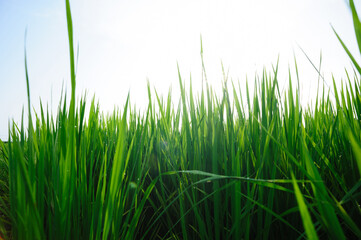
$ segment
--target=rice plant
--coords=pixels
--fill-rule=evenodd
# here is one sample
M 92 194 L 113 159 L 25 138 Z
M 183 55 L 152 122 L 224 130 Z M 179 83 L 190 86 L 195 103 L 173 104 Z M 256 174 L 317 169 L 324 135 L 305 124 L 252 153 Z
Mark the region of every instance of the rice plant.
M 71 97 L 68 105 L 66 93 L 61 100 L 55 117 L 40 103 L 40 112 L 31 116 L 30 87 L 25 51 L 25 65 L 28 100 L 28 126 L 12 123 L 9 128 L 9 139 L 7 143 L 0 142 L 0 237 L 7 239 L 361 239 L 361 193 L 361 86 L 360 79 L 361 69 L 335 30 L 336 35 L 358 71 L 352 76 L 347 72 L 348 80 L 341 90 L 337 89 L 334 79 L 334 97 L 324 88 L 314 107 L 303 108 L 299 103 L 300 89 L 294 87 L 290 72 L 288 91 L 281 94 L 278 83 L 278 64 L 269 72 L 264 71 L 256 80 L 252 95 L 246 85 L 246 96 L 241 95 L 241 88 L 224 76 L 222 94 L 218 97 L 207 82 L 201 46 L 202 67 L 205 80 L 204 89 L 197 95 L 193 93 L 192 84 L 188 90 L 178 68 L 181 98 L 175 102 L 170 91 L 166 97 L 160 95 L 148 85 L 149 106 L 143 114 L 132 107 L 128 96 L 122 109 L 105 116 L 93 98 L 89 105 L 89 114 L 85 115 L 88 102 L 85 95 L 77 103 L 72 21 L 69 0 L 66 1 L 71 77 Z M 350 2 L 356 36 L 361 53 L 361 25 L 352 0 Z

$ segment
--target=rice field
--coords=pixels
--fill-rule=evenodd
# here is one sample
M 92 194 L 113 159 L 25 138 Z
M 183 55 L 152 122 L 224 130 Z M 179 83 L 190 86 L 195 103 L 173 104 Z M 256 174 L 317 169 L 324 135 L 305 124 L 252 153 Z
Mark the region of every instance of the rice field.
M 325 87 L 313 107 L 302 107 L 299 102 L 300 92 L 290 77 L 288 90 L 281 95 L 278 82 L 278 65 L 255 80 L 255 88 L 251 94 L 248 88 L 244 97 L 237 83 L 227 87 L 228 80 L 225 74 L 222 95 L 218 97 L 206 81 L 200 95 L 193 94 L 191 84 L 188 90 L 178 70 L 181 99 L 172 99 L 171 92 L 166 96 L 160 96 L 148 86 L 149 106 L 143 114 L 129 104 L 129 96 L 123 108 L 105 116 L 94 99 L 88 103 L 85 96 L 77 102 L 72 23 L 69 1 L 66 0 L 72 90 L 70 100 L 64 93 L 55 116 L 41 106 L 39 112 L 28 116 L 28 126 L 11 124 L 9 128 L 10 136 L 7 143 L 0 142 L 0 239 L 340 239 L 361 239 L 361 96 L 360 67 L 339 36 L 335 33 L 355 66 L 355 73 L 347 73 L 348 78 L 341 89 L 336 88 L 335 79 L 331 95 Z M 361 50 L 361 25 L 352 0 L 350 2 L 358 44 Z M 25 66 L 29 109 L 31 113 L 29 78 Z

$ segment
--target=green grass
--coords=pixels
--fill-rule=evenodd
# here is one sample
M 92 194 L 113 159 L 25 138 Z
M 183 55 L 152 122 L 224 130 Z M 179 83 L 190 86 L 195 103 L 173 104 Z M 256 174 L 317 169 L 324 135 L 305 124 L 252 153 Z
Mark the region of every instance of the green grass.
M 94 99 L 89 103 L 89 113 L 85 117 L 86 96 L 76 103 L 75 96 L 76 82 L 70 4 L 66 0 L 72 88 L 69 105 L 63 95 L 56 116 L 52 115 L 41 106 L 34 119 L 28 115 L 28 126 L 12 124 L 10 128 L 10 141 L 6 144 L 0 143 L 0 235 L 6 239 L 360 239 L 361 202 L 361 85 L 359 77 L 361 70 L 339 36 L 340 41 L 354 63 L 358 72 L 352 77 L 348 74 L 347 84 L 340 90 L 334 88 L 334 96 L 325 93 L 324 87 L 314 107 L 303 108 L 299 103 L 300 90 L 294 89 L 290 75 L 288 91 L 281 95 L 278 83 L 278 65 L 269 73 L 265 72 L 256 80 L 253 95 L 246 86 L 246 96 L 240 95 L 240 87 L 226 87 L 228 80 L 225 73 L 222 95 L 218 97 L 206 81 L 202 92 L 196 96 L 191 88 L 187 90 L 178 69 L 181 97 L 174 106 L 170 91 L 166 99 L 148 86 L 149 100 L 148 110 L 141 114 L 129 104 L 129 96 L 122 109 L 104 117 Z M 350 2 L 357 39 L 361 50 L 361 25 L 352 1 Z M 25 64 L 29 113 L 31 109 L 30 87 L 25 54 Z M 203 60 L 202 52 L 203 77 L 207 80 Z
M 0 139 L 0 232 L 3 233 L 7 232 L 10 228 L 10 220 L 7 212 L 9 208 L 9 182 L 8 155 L 8 144 L 3 142 Z

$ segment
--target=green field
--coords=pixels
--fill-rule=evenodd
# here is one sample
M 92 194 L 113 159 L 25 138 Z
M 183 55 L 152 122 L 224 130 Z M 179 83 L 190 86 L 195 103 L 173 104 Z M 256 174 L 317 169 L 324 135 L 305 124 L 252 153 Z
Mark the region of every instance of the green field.
M 299 101 L 300 93 L 290 78 L 288 90 L 281 95 L 278 83 L 278 66 L 255 81 L 255 88 L 251 95 L 247 86 L 246 95 L 242 97 L 240 88 L 233 84 L 228 88 L 226 75 L 222 95 L 217 97 L 206 81 L 203 92 L 196 96 L 191 87 L 187 90 L 178 70 L 181 99 L 173 99 L 170 93 L 165 97 L 151 91 L 148 84 L 149 106 L 143 114 L 129 104 L 129 97 L 122 109 L 105 117 L 94 100 L 89 103 L 83 98 L 77 102 L 71 15 L 69 1 L 66 1 L 69 40 L 72 93 L 69 102 L 64 95 L 54 116 L 42 108 L 34 117 L 28 116 L 29 126 L 11 124 L 10 143 L 0 143 L 0 236 L 5 239 L 339 239 L 361 239 L 361 84 L 360 79 L 361 69 L 340 39 L 341 44 L 352 60 L 356 70 L 354 76 L 347 74 L 349 78 L 341 90 L 337 89 L 334 81 L 333 94 L 324 88 L 313 107 L 302 107 Z M 352 0 L 350 2 L 358 44 L 361 50 L 361 25 Z M 31 104 L 28 90 L 28 108 L 30 113 Z M 89 114 L 84 115 L 89 104 Z

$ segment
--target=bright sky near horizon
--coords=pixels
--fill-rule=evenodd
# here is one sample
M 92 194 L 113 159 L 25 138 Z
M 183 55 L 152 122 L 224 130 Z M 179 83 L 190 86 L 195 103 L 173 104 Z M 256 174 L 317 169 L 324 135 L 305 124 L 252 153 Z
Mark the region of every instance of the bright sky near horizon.
M 357 48 L 352 22 L 351 13 L 345 0 L 256 0 L 252 1 L 228 0 L 219 1 L 207 0 L 178 1 L 162 0 L 147 1 L 143 0 L 101 0 L 72 0 L 71 4 L 75 41 L 79 46 L 79 53 L 77 71 L 77 97 L 81 96 L 86 90 L 91 98 L 94 94 L 100 105 L 100 109 L 105 112 L 112 111 L 115 106 L 123 106 L 129 91 L 132 104 L 144 109 L 148 102 L 147 91 L 147 79 L 157 92 L 166 95 L 172 85 L 175 102 L 178 95 L 177 62 L 184 81 L 188 82 L 192 74 L 193 89 L 199 91 L 201 82 L 200 36 L 202 34 L 205 66 L 209 83 L 217 90 L 222 84 L 222 62 L 232 80 L 239 83 L 243 90 L 247 76 L 252 83 L 256 72 L 261 74 L 264 67 L 270 72 L 279 55 L 280 85 L 287 88 L 288 65 L 294 75 L 294 56 L 296 57 L 299 70 L 302 102 L 310 103 L 316 92 L 318 75 L 298 46 L 306 52 L 312 61 L 318 66 L 322 50 L 322 69 L 326 83 L 331 87 L 333 73 L 338 84 L 346 77 L 344 69 L 351 69 L 350 61 L 333 33 L 332 25 L 358 60 L 360 55 Z M 62 85 L 70 91 L 69 57 L 65 8 L 65 0 L 38 0 L 34 1 L 19 0 L 15 1 L 0 1 L 0 139 L 7 140 L 9 119 L 19 123 L 21 119 L 22 108 L 26 108 L 26 87 L 24 61 L 24 34 L 27 27 L 27 39 L 26 44 L 32 106 L 38 113 L 40 100 L 54 110 L 58 106 Z M 360 1 L 355 1 L 357 9 L 360 9 Z

